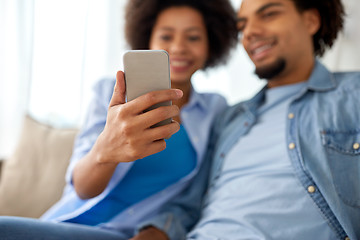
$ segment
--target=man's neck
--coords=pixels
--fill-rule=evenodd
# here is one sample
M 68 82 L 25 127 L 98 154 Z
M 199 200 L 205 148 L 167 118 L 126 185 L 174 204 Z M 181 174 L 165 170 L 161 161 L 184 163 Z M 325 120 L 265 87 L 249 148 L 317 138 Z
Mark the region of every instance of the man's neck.
M 315 60 L 313 57 L 310 61 L 305 64 L 303 64 L 299 67 L 300 66 L 288 66 L 282 73 L 277 76 L 273 78 L 268 80 L 268 87 L 270 88 L 282 86 L 292 84 L 294 84 L 306 81 L 309 79 L 312 73 L 313 69 L 315 65 Z

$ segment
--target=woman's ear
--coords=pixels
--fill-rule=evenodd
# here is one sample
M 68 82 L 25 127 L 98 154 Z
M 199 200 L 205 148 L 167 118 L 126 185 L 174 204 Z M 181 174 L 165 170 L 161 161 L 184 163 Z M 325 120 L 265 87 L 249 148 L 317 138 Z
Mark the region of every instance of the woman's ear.
M 318 31 L 320 29 L 321 23 L 321 19 L 319 11 L 316 9 L 307 9 L 309 10 L 305 10 L 303 14 L 304 20 L 309 33 L 312 35 L 315 35 Z

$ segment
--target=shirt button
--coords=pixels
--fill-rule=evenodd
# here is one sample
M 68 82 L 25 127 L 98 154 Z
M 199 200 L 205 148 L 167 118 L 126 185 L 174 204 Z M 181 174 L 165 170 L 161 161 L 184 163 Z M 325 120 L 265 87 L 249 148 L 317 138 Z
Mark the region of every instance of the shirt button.
M 315 186 L 311 186 L 313 185 L 309 186 L 308 187 L 307 189 L 309 193 L 314 193 L 316 190 Z
M 193 139 L 194 143 L 198 143 L 199 139 L 198 137 L 194 137 Z
M 345 240 L 350 240 L 350 238 L 348 237 L 346 237 Z
M 290 143 L 289 145 L 289 149 L 291 149 L 291 150 L 295 148 L 295 144 L 294 143 Z
M 358 143 L 354 143 L 353 145 L 353 149 L 356 150 L 358 150 L 360 148 L 360 144 Z
M 289 113 L 288 116 L 289 119 L 293 119 L 294 118 L 294 114 L 293 113 Z

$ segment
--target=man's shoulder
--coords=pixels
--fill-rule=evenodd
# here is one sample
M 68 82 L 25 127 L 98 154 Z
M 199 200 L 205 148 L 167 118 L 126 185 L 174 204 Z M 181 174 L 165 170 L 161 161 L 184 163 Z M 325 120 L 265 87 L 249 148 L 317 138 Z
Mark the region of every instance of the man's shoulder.
M 340 91 L 358 91 L 360 88 L 360 72 L 354 72 L 356 71 L 352 72 L 337 72 L 333 73 L 334 78 L 337 84 L 337 90 Z

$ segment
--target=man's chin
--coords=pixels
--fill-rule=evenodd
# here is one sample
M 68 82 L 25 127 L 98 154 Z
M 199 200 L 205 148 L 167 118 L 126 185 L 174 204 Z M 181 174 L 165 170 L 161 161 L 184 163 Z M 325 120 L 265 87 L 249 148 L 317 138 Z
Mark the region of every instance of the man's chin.
M 286 62 L 285 59 L 281 58 L 272 63 L 257 67 L 256 66 L 255 73 L 260 79 L 265 79 L 270 80 L 275 77 L 279 75 L 284 70 L 286 66 Z

